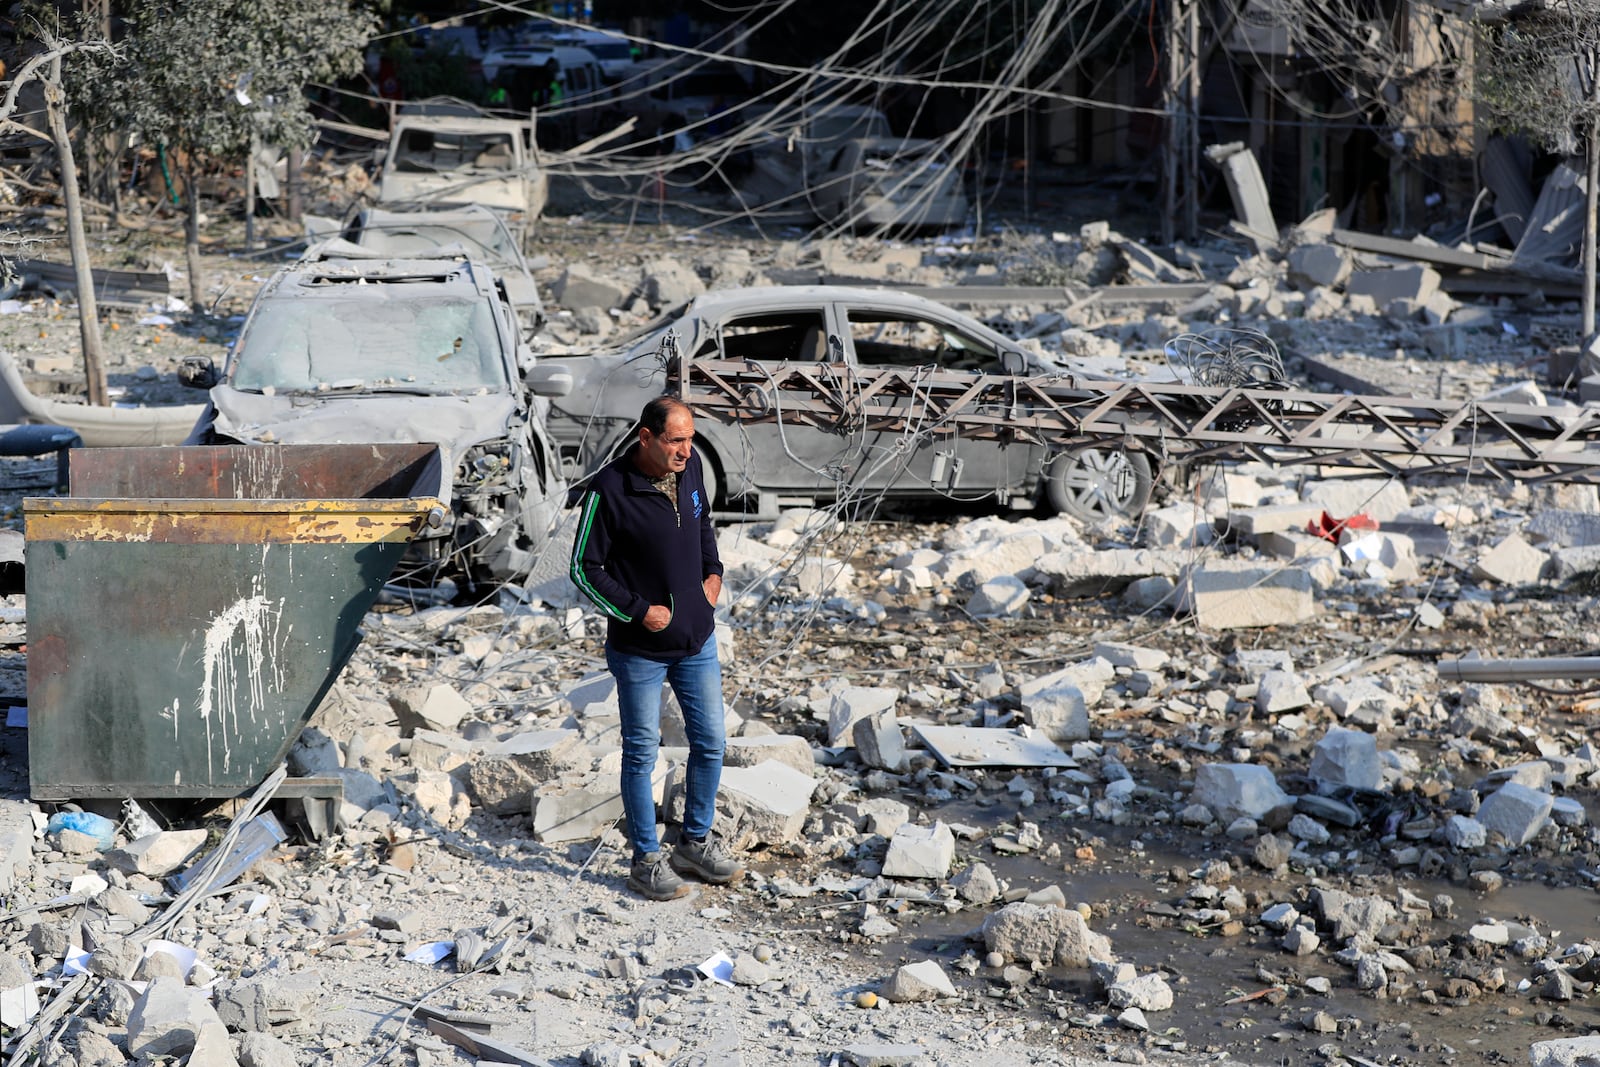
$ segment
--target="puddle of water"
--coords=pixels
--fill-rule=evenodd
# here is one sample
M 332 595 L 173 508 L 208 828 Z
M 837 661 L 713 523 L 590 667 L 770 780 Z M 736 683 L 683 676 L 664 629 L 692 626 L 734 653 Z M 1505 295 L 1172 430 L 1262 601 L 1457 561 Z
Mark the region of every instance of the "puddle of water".
M 1486 993 L 1469 1001 L 1425 1003 L 1414 988 L 1395 998 L 1379 999 L 1356 988 L 1354 972 L 1330 959 L 1327 940 L 1317 954 L 1296 958 L 1279 947 L 1277 933 L 1248 925 L 1236 937 L 1184 929 L 1183 920 L 1149 914 L 1151 904 L 1178 906 L 1191 885 L 1167 881 L 1167 870 L 1194 870 L 1232 844 L 1196 836 L 1191 840 L 1204 852 L 1182 852 L 1166 843 L 1134 851 L 1135 831 L 1092 823 L 1079 828 L 1095 837 L 1095 860 L 1071 859 L 1080 842 L 1059 836 L 1060 821 L 1049 822 L 1045 841 L 1059 843 L 1064 859 L 1052 865 L 1033 855 L 1004 855 L 981 843 L 962 845 L 957 851 L 986 863 L 1011 891 L 1060 885 L 1069 904 L 1088 902 L 1097 911 L 1091 927 L 1109 936 L 1119 959 L 1134 963 L 1142 974 L 1159 968 L 1170 974 L 1175 1007 L 1148 1016 L 1153 1029 L 1203 1051 L 1225 1052 L 1247 1063 L 1319 1063 L 1332 1049 L 1379 1064 L 1525 1064 L 1531 1043 L 1581 1033 L 1594 1014 L 1588 1007 L 1537 1000 L 1514 992 Z M 953 965 L 967 951 L 983 958 L 982 941 L 966 941 L 990 909 L 949 912 L 914 904 L 892 918 L 900 933 L 871 947 L 885 976 L 899 959 L 939 959 L 955 982 L 1045 1026 L 1067 1028 L 1066 1019 L 1108 1011 L 1105 999 L 1087 973 L 1049 970 L 1036 974 L 1020 996 L 1010 995 L 1000 972 L 981 967 L 969 978 Z M 1600 898 L 1592 889 L 1515 882 L 1489 897 L 1443 881 L 1404 877 L 1390 883 L 1381 873 L 1375 881 L 1324 880 L 1320 884 L 1395 901 L 1399 885 L 1427 901 L 1444 892 L 1456 901 L 1452 918 L 1421 924 L 1422 942 L 1436 947 L 1442 960 L 1477 921 L 1497 919 L 1529 923 L 1559 947 L 1582 939 L 1600 917 Z M 1301 873 L 1279 882 L 1253 870 L 1234 881 L 1248 897 L 1302 904 L 1296 892 L 1312 885 Z M 796 931 L 829 923 L 835 931 L 856 928 L 860 904 L 830 914 L 815 901 L 783 922 Z M 1533 959 L 1519 959 L 1502 948 L 1486 965 L 1503 967 L 1509 991 L 1532 973 Z M 947 805 L 938 813 L 948 821 L 993 825 L 996 811 Z M 1453 958 L 1414 976 L 1436 990 L 1464 962 Z M 1339 1022 L 1337 1033 L 1313 1033 L 1304 1021 L 1320 1010 Z M 1113 1028 L 1076 1033 L 1093 1040 L 1128 1042 L 1133 1034 Z M 1281 982 L 1289 991 L 1277 1002 L 1264 998 L 1228 1003 Z M 1304 983 L 1320 975 L 1332 987 L 1326 996 L 1313 992 Z M 837 948 L 837 933 L 823 935 Z

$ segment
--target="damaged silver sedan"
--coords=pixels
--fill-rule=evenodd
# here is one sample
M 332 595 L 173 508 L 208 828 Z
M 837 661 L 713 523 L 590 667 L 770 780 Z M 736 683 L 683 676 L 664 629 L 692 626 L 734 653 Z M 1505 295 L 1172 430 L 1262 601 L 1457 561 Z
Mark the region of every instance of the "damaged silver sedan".
M 200 444 L 425 442 L 438 444 L 446 458 L 446 483 L 439 493 L 452 501 L 453 520 L 416 542 L 424 577 L 449 573 L 477 582 L 500 582 L 529 572 L 565 490 L 537 408 L 521 378 L 533 359 L 520 339 L 514 309 L 488 267 L 462 257 L 441 257 L 381 261 L 330 259 L 284 267 L 262 286 L 221 373 L 206 359 L 189 360 L 179 373 L 187 385 L 210 389 L 210 399 L 188 442 Z
M 624 443 L 643 403 L 666 389 L 665 351 L 696 358 L 745 360 L 759 367 L 799 361 L 860 366 L 928 367 L 975 374 L 1030 375 L 1074 369 L 1050 362 L 970 318 L 932 301 L 891 291 L 828 286 L 721 289 L 665 313 L 610 354 L 546 357 L 529 376 L 540 394 L 553 397 L 547 423 L 570 480 L 595 469 Z M 1064 451 L 1031 444 L 951 437 L 934 444 L 914 434 L 834 432 L 780 422 L 732 426 L 709 417 L 696 420 L 697 441 L 712 506 L 736 505 L 765 517 L 783 506 L 847 499 L 862 494 L 926 500 L 991 501 L 1020 510 L 1042 504 L 1089 521 L 1138 515 L 1151 495 L 1154 473 L 1145 454 L 1093 441 Z

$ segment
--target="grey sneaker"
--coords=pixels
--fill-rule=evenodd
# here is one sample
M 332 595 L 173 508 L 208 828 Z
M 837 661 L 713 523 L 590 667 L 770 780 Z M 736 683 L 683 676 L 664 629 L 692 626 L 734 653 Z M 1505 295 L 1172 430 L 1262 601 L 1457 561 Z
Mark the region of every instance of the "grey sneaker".
M 708 834 L 704 842 L 697 842 L 687 838 L 682 839 L 673 850 L 670 861 L 672 868 L 682 874 L 690 874 L 712 884 L 726 884 L 741 878 L 745 871 L 714 834 Z
M 671 868 L 662 853 L 658 851 L 647 854 L 632 864 L 627 881 L 628 887 L 648 899 L 658 901 L 677 899 L 689 893 L 690 888 Z

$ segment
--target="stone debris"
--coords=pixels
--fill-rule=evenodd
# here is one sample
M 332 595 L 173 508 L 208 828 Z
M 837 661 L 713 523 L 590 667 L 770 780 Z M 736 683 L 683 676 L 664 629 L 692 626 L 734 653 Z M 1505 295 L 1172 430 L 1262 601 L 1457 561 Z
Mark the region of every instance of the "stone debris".
M 1263 766 L 1250 764 L 1207 764 L 1197 771 L 1194 788 L 1190 795 L 1192 802 L 1205 808 L 1220 822 L 1227 823 L 1239 818 L 1249 818 L 1259 823 L 1283 825 L 1287 821 L 1294 802 L 1280 787 L 1270 769 Z
M 1553 801 L 1551 795 L 1515 782 L 1509 782 L 1483 800 L 1475 817 L 1489 833 L 1498 833 L 1510 847 L 1519 847 L 1531 841 L 1542 828 L 1552 809 Z
M 1245 560 L 1217 559 L 1185 567 L 1178 582 L 1181 595 L 1177 610 L 1192 614 L 1197 625 L 1205 629 L 1222 630 L 1290 625 L 1305 622 L 1314 616 L 1316 609 L 1311 574 L 1302 568 L 1265 566 Z
M 908 823 L 897 828 L 890 841 L 882 872 L 885 877 L 942 879 L 947 876 L 955 854 L 955 840 L 950 828 L 941 821 L 929 826 L 918 826 Z
M 879 996 L 892 1003 L 908 1003 L 954 997 L 958 994 L 951 981 L 937 961 L 926 960 L 900 967 L 879 989 Z
M 1337 727 L 1327 731 L 1313 748 L 1309 772 L 1311 777 L 1330 786 L 1346 786 L 1367 790 L 1376 790 L 1382 785 L 1383 773 L 1375 736 L 1360 731 Z

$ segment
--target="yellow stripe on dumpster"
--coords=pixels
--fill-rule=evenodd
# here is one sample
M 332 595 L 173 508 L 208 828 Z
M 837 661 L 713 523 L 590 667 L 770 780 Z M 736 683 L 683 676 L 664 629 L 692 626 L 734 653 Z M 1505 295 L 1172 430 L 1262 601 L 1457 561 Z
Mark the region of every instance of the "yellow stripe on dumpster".
M 372 543 L 409 541 L 427 520 L 429 510 L 446 506 L 438 500 L 407 498 L 390 503 L 377 500 L 293 501 L 163 500 L 111 500 L 99 501 L 32 499 L 25 502 L 27 541 L 216 544 Z

